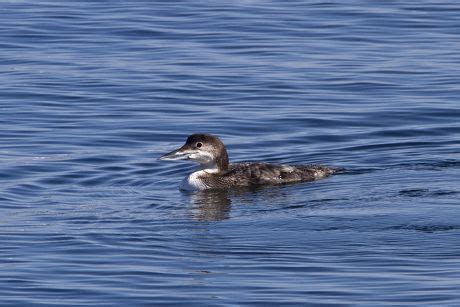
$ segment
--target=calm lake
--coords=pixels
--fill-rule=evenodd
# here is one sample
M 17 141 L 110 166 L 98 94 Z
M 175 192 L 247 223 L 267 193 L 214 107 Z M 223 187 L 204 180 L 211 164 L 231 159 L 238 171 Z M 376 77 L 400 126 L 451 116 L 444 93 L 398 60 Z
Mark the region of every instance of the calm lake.
M 460 305 L 460 4 L 453 1 L 244 1 L 9 1 L 0 2 L 0 305 L 154 305 L 213 306 L 236 305 Z M 182 178 L 196 167 L 190 163 L 159 161 L 157 157 L 182 145 L 189 134 L 198 132 L 217 134 L 227 146 L 231 161 L 261 161 L 292 164 L 315 163 L 347 168 L 346 172 L 321 181 L 243 191 L 183 193 L 177 189 Z

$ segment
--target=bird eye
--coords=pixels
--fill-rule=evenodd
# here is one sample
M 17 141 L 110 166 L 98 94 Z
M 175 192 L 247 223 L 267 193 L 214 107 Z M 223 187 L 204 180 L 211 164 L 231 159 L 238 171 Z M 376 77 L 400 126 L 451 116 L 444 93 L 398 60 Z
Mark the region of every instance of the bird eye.
M 202 143 L 200 142 L 199 141 L 196 145 L 197 149 L 198 148 L 202 147 Z

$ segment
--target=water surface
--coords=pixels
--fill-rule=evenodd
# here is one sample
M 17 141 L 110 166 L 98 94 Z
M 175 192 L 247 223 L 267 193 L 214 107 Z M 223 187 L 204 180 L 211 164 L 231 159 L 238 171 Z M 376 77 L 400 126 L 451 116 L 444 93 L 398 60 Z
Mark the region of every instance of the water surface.
M 460 176 L 460 86 L 460 6 L 450 1 L 426 1 L 416 3 L 352 1 L 232 1 L 227 3 L 207 1 L 117 1 L 105 2 L 1 1 L 0 20 L 0 254 L 0 302 L 7 305 L 181 304 L 186 305 L 271 304 L 460 305 Z M 277 163 L 320 163 L 347 168 L 347 172 L 322 181 L 246 191 L 183 193 L 178 190 L 179 182 L 194 166 L 160 161 L 156 158 L 182 144 L 188 135 L 195 132 L 213 133 L 223 138 L 232 161 L 261 160 Z

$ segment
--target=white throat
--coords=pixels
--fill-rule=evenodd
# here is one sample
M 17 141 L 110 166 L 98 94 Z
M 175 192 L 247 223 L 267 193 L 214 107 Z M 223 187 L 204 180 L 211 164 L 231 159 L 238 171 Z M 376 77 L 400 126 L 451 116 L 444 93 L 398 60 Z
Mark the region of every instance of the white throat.
M 217 165 L 215 161 L 210 161 L 212 162 L 201 164 L 200 165 L 199 170 L 203 171 L 207 173 L 217 173 L 219 170 Z
M 209 188 L 201 178 L 209 174 L 218 173 L 219 171 L 216 163 L 214 161 L 204 164 L 200 164 L 200 167 L 195 171 L 184 178 L 180 186 L 181 190 L 191 191 L 204 190 Z

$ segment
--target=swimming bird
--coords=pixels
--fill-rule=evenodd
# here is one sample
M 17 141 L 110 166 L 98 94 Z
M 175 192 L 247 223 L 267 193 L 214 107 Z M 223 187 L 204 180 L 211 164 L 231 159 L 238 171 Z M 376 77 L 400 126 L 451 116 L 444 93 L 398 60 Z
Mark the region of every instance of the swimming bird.
M 160 160 L 189 160 L 197 163 L 200 165 L 199 169 L 185 177 L 180 185 L 180 189 L 190 191 L 214 189 L 226 189 L 234 187 L 251 187 L 267 185 L 274 185 L 310 181 L 321 179 L 329 176 L 335 173 L 341 169 L 318 165 L 294 165 L 272 164 L 260 162 L 243 162 L 230 164 L 227 152 L 225 146 L 218 137 L 208 134 L 192 134 L 187 139 L 183 146 L 160 157 Z

